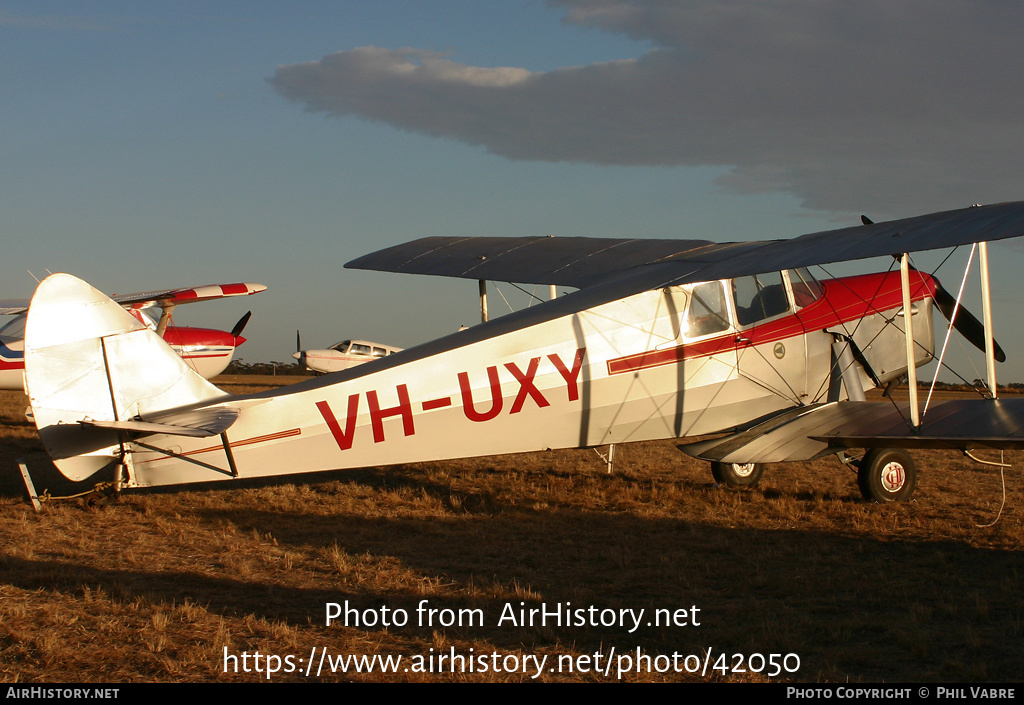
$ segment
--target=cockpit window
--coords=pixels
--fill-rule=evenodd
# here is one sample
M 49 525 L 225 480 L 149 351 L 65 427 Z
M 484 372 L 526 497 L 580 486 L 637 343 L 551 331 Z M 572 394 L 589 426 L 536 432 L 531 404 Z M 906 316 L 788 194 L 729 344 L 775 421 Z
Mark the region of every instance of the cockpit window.
M 332 349 L 337 351 L 343 353 L 347 352 L 351 341 L 349 340 L 345 340 L 333 346 Z
M 370 346 L 362 344 L 357 343 L 353 343 L 349 351 L 351 354 L 369 355 L 371 354 L 371 350 Z
M 772 272 L 752 276 L 740 277 L 733 280 L 738 324 L 743 327 L 790 311 L 790 306 L 781 272 Z
M 690 305 L 687 317 L 687 335 L 691 338 L 696 338 L 727 330 L 729 326 L 728 312 L 723 288 L 721 282 L 715 281 L 697 285 L 693 290 L 690 299 Z
M 809 305 L 820 298 L 823 293 L 823 288 L 813 277 L 806 268 L 788 269 L 788 273 L 794 296 L 794 300 L 797 306 L 801 308 Z

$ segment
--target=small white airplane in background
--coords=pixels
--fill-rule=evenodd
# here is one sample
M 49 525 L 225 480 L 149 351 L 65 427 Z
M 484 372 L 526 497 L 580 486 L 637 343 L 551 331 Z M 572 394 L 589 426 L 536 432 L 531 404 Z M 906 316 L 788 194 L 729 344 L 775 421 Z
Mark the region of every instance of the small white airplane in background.
M 220 374 L 232 360 L 235 349 L 245 341 L 241 334 L 251 315 L 247 313 L 237 322 L 231 331 L 173 325 L 171 318 L 174 308 L 181 304 L 254 294 L 266 290 L 266 285 L 250 283 L 233 283 L 115 295 L 111 298 L 147 328 L 157 332 L 189 365 L 195 372 L 208 379 Z M 25 300 L 0 301 L 0 315 L 15 316 L 0 329 L 0 389 L 23 389 L 24 363 L 24 338 L 29 301 Z M 162 310 L 158 319 L 151 318 L 147 310 L 158 307 Z
M 344 340 L 326 349 L 312 349 L 302 350 L 301 345 L 297 345 L 299 349 L 291 356 L 308 370 L 323 373 L 329 373 L 341 371 L 373 360 L 380 359 L 401 351 L 401 348 L 363 340 Z
M 1024 398 L 997 399 L 986 242 L 1024 236 L 1024 203 L 1005 203 L 815 233 L 789 240 L 716 243 L 708 241 L 571 238 L 428 238 L 386 249 L 351 262 L 348 267 L 575 287 L 578 291 L 339 373 L 260 393 L 229 395 L 192 372 L 158 335 L 88 284 L 67 274 L 54 274 L 38 286 L 29 313 L 26 334 L 26 385 L 41 439 L 59 470 L 70 480 L 108 482 L 127 488 L 222 480 L 714 434 L 725 436 L 681 446 L 687 453 L 711 462 L 715 478 L 728 485 L 752 485 L 761 475 L 761 464 L 808 460 L 831 454 L 856 467 L 863 496 L 878 501 L 905 500 L 915 489 L 915 469 L 907 448 L 1024 448 Z M 921 408 L 917 396 L 916 367 L 934 360 L 933 305 L 971 342 L 985 350 L 990 398 L 959 399 Z M 909 252 L 949 248 L 978 242 L 985 324 L 978 323 L 933 277 L 910 267 Z M 899 256 L 901 270 L 817 281 L 807 267 L 890 255 Z M 910 404 L 865 401 L 864 391 L 907 375 Z M 868 449 L 860 462 L 845 456 L 849 448 Z

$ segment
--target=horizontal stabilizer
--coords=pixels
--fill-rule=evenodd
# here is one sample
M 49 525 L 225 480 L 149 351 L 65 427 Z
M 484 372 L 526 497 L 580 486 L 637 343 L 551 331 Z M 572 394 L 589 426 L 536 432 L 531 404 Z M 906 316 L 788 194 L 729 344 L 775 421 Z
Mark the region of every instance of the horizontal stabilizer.
M 911 429 L 909 405 L 867 401 L 844 401 L 791 409 L 751 428 L 721 438 L 678 446 L 687 454 L 703 460 L 731 463 L 806 461 L 846 448 L 971 449 L 977 448 L 1008 449 L 1024 449 L 1024 398 L 1008 399 L 968 399 L 947 401 L 930 407 L 918 430 Z
M 162 434 L 193 437 L 209 437 L 223 433 L 234 423 L 239 413 L 238 409 L 230 407 L 217 407 L 170 415 L 161 418 L 159 422 L 139 420 L 117 421 L 103 421 L 86 418 L 79 422 L 84 426 L 119 430 L 142 435 L 155 434 Z

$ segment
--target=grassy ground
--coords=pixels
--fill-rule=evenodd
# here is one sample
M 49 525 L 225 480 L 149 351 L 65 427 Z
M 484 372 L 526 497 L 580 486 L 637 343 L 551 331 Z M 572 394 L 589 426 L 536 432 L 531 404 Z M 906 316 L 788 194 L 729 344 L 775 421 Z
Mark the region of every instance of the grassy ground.
M 79 501 L 51 502 L 37 515 L 26 501 L 15 461 L 25 457 L 40 489 L 69 493 L 24 418 L 24 396 L 8 392 L 0 400 L 0 681 L 259 681 L 254 654 L 294 657 L 271 680 L 299 680 L 314 649 L 334 655 L 403 655 L 398 672 L 320 674 L 321 680 L 530 680 L 533 667 L 510 673 L 441 667 L 442 673 L 416 672 L 414 659 L 449 654 L 498 655 L 501 666 L 547 655 L 542 680 L 614 681 L 623 655 L 712 654 L 709 664 L 748 665 L 732 654 L 797 654 L 800 668 L 773 681 L 1016 681 L 1024 678 L 1024 642 L 1022 482 L 1016 466 L 1005 473 L 1006 507 L 999 472 L 946 452 L 915 453 L 920 476 L 915 502 L 882 506 L 861 501 L 854 476 L 833 459 L 769 468 L 758 489 L 736 492 L 714 486 L 706 465 L 687 458 L 670 442 L 621 446 L 612 475 L 593 451 L 562 451 L 326 473 L 280 482 L 231 482 L 192 491 L 126 493 L 116 505 L 90 510 Z M 505 606 L 531 608 L 569 602 L 575 607 L 647 610 L 641 627 L 497 624 Z M 325 626 L 325 605 L 346 602 L 364 618 L 409 613 L 406 626 Z M 768 681 L 763 673 L 686 672 L 625 673 L 622 680 Z M 680 610 L 688 626 L 646 626 L 653 609 Z M 484 616 L 484 624 L 438 625 L 459 612 Z M 418 624 L 416 609 L 424 599 L 436 610 L 434 624 Z M 220 380 L 232 391 L 247 391 L 249 380 Z M 613 656 L 610 675 L 594 672 Z

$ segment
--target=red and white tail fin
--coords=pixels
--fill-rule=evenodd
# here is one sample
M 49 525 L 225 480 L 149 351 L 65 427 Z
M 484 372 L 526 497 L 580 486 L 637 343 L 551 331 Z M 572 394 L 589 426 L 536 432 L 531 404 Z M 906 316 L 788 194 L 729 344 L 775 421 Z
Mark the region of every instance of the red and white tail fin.
M 53 274 L 38 285 L 30 305 L 25 334 L 25 386 L 39 433 L 52 459 L 63 474 L 74 481 L 83 480 L 124 454 L 123 433 L 113 428 L 94 425 L 82 425 L 82 421 L 125 422 L 154 416 L 171 409 L 188 409 L 227 395 L 192 370 L 168 345 L 115 302 L 85 282 L 67 274 Z

